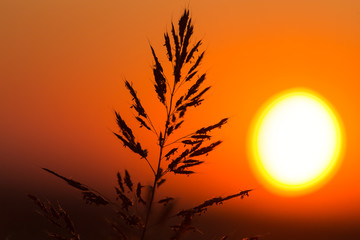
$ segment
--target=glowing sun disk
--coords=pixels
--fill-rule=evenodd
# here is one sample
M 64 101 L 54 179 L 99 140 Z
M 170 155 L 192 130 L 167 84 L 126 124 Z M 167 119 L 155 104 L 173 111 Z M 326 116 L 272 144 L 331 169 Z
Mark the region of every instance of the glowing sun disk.
M 339 156 L 341 143 L 341 133 L 338 121 L 330 106 L 314 94 L 307 91 L 292 91 L 279 96 L 267 106 L 258 119 L 252 141 L 252 150 L 255 162 L 255 170 L 262 181 L 286 194 L 299 194 L 308 190 L 316 184 L 325 179 L 334 169 Z

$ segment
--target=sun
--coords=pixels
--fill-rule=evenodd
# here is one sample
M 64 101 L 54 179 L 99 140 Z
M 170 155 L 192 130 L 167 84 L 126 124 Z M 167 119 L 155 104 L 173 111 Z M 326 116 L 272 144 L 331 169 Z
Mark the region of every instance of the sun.
M 258 116 L 251 133 L 251 148 L 252 156 L 251 160 L 253 168 L 257 176 L 265 185 L 269 189 L 278 193 L 288 195 L 299 195 L 310 192 L 324 184 L 334 173 L 339 164 L 341 150 L 343 146 L 343 140 L 342 133 L 338 118 L 335 113 L 334 109 L 322 98 L 317 94 L 308 90 L 298 89 L 294 89 L 276 96 L 265 106 Z

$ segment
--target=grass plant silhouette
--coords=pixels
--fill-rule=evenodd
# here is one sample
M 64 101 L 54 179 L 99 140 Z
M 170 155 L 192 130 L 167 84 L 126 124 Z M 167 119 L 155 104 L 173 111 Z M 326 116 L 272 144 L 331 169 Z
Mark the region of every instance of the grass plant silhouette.
M 121 141 L 125 148 L 129 149 L 146 162 L 153 174 L 153 186 L 146 186 L 149 191 L 149 197 L 145 197 L 142 183 L 133 181 L 129 172 L 125 170 L 123 175 L 119 172 L 117 173 L 116 200 L 112 200 L 90 187 L 45 168 L 42 169 L 63 180 L 69 185 L 81 191 L 85 203 L 112 207 L 121 221 L 108 221 L 117 234 L 119 239 L 135 238 L 145 240 L 148 233 L 155 202 L 161 204 L 170 211 L 173 206 L 174 197 L 168 197 L 161 199 L 156 199 L 156 194 L 165 182 L 168 174 L 172 173 L 176 175 L 190 175 L 195 173 L 195 167 L 204 163 L 204 158 L 223 141 L 212 141 L 212 131 L 220 128 L 227 123 L 228 118 L 224 118 L 214 124 L 200 128 L 175 140 L 170 141 L 170 137 L 180 129 L 185 120 L 185 115 L 189 109 L 197 107 L 204 101 L 204 96 L 211 86 L 203 86 L 206 79 L 206 73 L 202 73 L 199 69 L 206 51 L 200 51 L 202 40 L 193 42 L 192 37 L 194 29 L 189 11 L 186 8 L 177 25 L 171 24 L 171 32 L 164 33 L 164 47 L 166 48 L 167 58 L 172 67 L 172 81 L 165 75 L 163 66 L 160 62 L 154 49 L 150 46 L 154 62 L 152 69 L 154 78 L 154 85 L 157 98 L 166 110 L 166 120 L 162 130 L 156 128 L 144 108 L 132 84 L 125 79 L 125 86 L 132 97 L 132 108 L 136 113 L 135 118 L 141 127 L 153 133 L 156 139 L 159 150 L 157 161 L 154 167 L 148 157 L 148 151 L 137 139 L 132 130 L 119 113 L 115 111 L 116 120 L 119 130 L 113 134 Z M 229 199 L 248 196 L 251 190 L 245 190 L 228 196 L 212 198 L 190 209 L 178 210 L 175 215 L 179 218 L 180 222 L 170 227 L 173 232 L 171 239 L 179 239 L 185 232 L 197 229 L 192 223 L 193 217 L 207 211 L 210 206 L 221 204 Z M 55 225 L 63 229 L 64 235 L 52 234 L 48 235 L 56 239 L 64 239 L 77 240 L 81 237 L 76 232 L 69 215 L 58 205 L 57 209 L 49 202 L 45 203 L 34 196 L 29 195 L 39 208 L 42 215 Z M 138 211 L 141 205 L 144 210 L 142 214 Z M 59 224 L 61 220 L 66 224 Z M 227 239 L 226 235 L 220 239 Z M 166 221 L 166 215 L 162 221 Z

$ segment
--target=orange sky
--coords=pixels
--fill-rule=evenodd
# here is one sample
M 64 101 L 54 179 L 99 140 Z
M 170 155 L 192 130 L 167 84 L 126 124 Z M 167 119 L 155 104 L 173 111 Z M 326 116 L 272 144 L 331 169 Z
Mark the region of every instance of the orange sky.
M 115 180 L 115 171 L 126 168 L 139 177 L 151 177 L 151 173 L 143 162 L 122 147 L 110 132 L 116 129 L 113 109 L 119 110 L 127 119 L 131 119 L 130 98 L 123 85 L 123 78 L 131 80 L 154 120 L 159 113 L 160 105 L 154 105 L 151 101 L 157 101 L 152 84 L 150 42 L 164 61 L 165 52 L 162 48 L 163 32 L 169 28 L 171 20 L 177 20 L 185 7 L 190 6 L 195 26 L 195 38 L 203 38 L 207 52 L 202 69 L 208 72 L 208 83 L 213 86 L 204 104 L 187 116 L 189 120 L 181 131 L 186 132 L 217 121 L 222 117 L 231 116 L 230 122 L 215 135 L 225 143 L 206 158 L 207 164 L 198 168 L 198 174 L 191 177 L 172 177 L 164 191 L 176 186 L 183 201 L 197 202 L 219 194 L 230 194 L 241 189 L 256 188 L 250 198 L 243 201 L 235 200 L 222 208 L 222 212 L 248 216 L 254 219 L 262 218 L 320 222 L 325 225 L 330 222 L 360 223 L 360 188 L 356 185 L 359 181 L 360 106 L 360 1 L 350 0 L 337 1 L 321 0 L 284 1 L 277 0 L 225 1 L 169 1 L 165 0 L 145 1 L 103 0 L 91 1 L 53 0 L 2 0 L 0 4 L 0 116 L 1 187 L 18 189 L 25 192 L 29 189 L 53 192 L 53 186 L 60 187 L 59 182 L 40 171 L 38 167 L 47 167 L 110 192 Z M 335 107 L 344 125 L 346 137 L 346 150 L 343 163 L 335 176 L 320 190 L 305 196 L 290 198 L 275 195 L 269 192 L 255 179 L 248 162 L 246 142 L 250 124 L 257 111 L 267 99 L 284 90 L 296 87 L 308 88 L 322 95 Z M 145 135 L 144 144 L 152 145 L 151 135 Z

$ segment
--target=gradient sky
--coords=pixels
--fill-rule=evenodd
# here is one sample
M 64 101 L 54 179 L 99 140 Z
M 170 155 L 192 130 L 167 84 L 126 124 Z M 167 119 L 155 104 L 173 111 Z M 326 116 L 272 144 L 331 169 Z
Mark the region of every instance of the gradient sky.
M 168 29 L 172 20 L 176 21 L 185 7 L 190 7 L 195 27 L 195 38 L 204 40 L 203 48 L 207 51 L 202 67 L 208 74 L 208 81 L 213 87 L 202 106 L 188 115 L 188 122 L 183 128 L 183 133 L 213 123 L 226 116 L 231 117 L 229 124 L 216 133 L 216 137 L 225 141 L 223 145 L 210 154 L 205 165 L 198 168 L 198 174 L 191 177 L 172 177 L 164 190 L 178 196 L 185 205 L 195 204 L 207 198 L 250 188 L 256 189 L 247 200 L 232 200 L 209 214 L 216 219 L 231 219 L 230 226 L 247 234 L 262 234 L 268 239 L 317 239 L 339 239 L 342 235 L 354 240 L 360 236 L 360 191 L 359 184 L 360 156 L 359 150 L 360 136 L 360 0 L 298 0 L 294 1 L 276 0 L 171 1 L 77 0 L 1 0 L 0 5 L 0 155 L 0 188 L 2 193 L 1 222 L 8 224 L 1 231 L 14 235 L 14 226 L 21 225 L 18 218 L 10 217 L 11 210 L 16 211 L 11 202 L 28 201 L 16 198 L 30 192 L 43 196 L 59 196 L 59 190 L 64 198 L 72 194 L 64 184 L 39 170 L 40 167 L 47 167 L 91 185 L 106 192 L 112 192 L 116 171 L 126 168 L 138 177 L 151 179 L 151 173 L 144 162 L 123 148 L 110 132 L 116 129 L 113 110 L 119 110 L 128 120 L 133 116 L 129 108 L 131 100 L 123 85 L 124 78 L 132 81 L 150 114 L 156 121 L 162 106 L 153 104 L 156 99 L 152 84 L 150 42 L 164 61 L 163 34 Z M 344 126 L 346 146 L 343 162 L 335 176 L 321 189 L 305 196 L 288 198 L 268 192 L 256 179 L 249 166 L 247 150 L 247 140 L 250 126 L 257 111 L 273 95 L 293 87 L 303 87 L 319 93 L 331 103 L 338 113 Z M 153 149 L 151 135 L 144 135 L 143 143 Z M 17 212 L 22 222 L 30 221 Z

